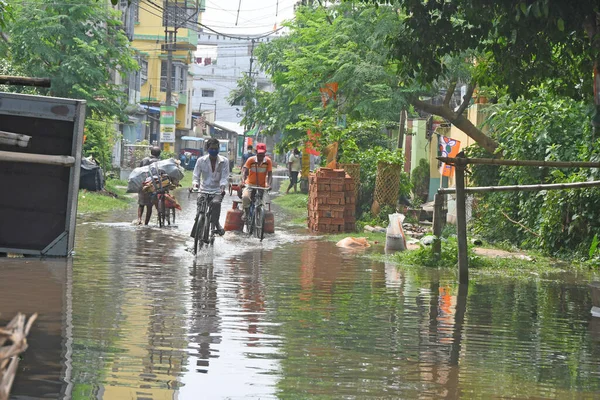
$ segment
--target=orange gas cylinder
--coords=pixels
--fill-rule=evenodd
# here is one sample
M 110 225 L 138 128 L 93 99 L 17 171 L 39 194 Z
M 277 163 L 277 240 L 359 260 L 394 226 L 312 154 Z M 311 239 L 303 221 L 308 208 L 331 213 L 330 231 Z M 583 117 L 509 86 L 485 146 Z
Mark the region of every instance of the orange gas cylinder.
M 241 231 L 243 227 L 243 223 L 241 218 L 242 214 L 242 210 L 238 209 L 238 202 L 233 201 L 232 209 L 228 210 L 224 227 L 224 231 Z
M 275 232 L 274 223 L 274 215 L 272 211 L 269 210 L 265 212 L 264 231 L 266 233 L 273 233 Z

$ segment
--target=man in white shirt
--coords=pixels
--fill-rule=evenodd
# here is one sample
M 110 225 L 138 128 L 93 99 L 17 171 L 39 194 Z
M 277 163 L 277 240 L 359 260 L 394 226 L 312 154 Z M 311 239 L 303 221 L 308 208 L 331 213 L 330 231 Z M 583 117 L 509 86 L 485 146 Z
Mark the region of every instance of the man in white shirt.
M 219 223 L 221 209 L 221 205 L 230 172 L 228 158 L 218 155 L 220 145 L 218 139 L 211 138 L 206 141 L 205 146 L 208 154 L 198 159 L 193 172 L 193 189 L 198 189 L 202 192 L 215 193 L 211 203 L 212 213 L 211 219 L 219 234 L 223 235 L 224 231 Z M 193 238 L 195 230 L 196 224 L 195 222 L 191 235 Z M 199 196 L 198 201 L 203 197 Z
M 288 188 L 285 194 L 289 194 L 291 188 L 293 187 L 295 194 L 296 192 L 296 188 L 298 181 L 298 176 L 301 169 L 301 154 L 297 146 L 292 152 L 288 159 L 288 168 L 290 179 L 290 183 Z

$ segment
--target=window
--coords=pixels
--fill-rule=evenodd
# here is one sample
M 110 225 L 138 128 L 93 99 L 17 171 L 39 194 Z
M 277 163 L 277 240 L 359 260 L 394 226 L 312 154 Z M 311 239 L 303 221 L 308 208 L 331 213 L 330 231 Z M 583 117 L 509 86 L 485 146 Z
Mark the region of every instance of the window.
M 242 97 L 237 97 L 232 104 L 232 106 L 244 106 L 245 104 L 246 103 L 244 98 Z
M 213 90 L 202 89 L 202 97 L 214 97 L 215 91 Z
M 141 59 L 140 62 L 140 70 L 141 84 L 143 85 L 148 79 L 148 62 L 147 60 Z
M 172 92 L 185 92 L 187 88 L 187 74 L 188 68 L 185 64 L 177 62 L 173 62 L 171 70 L 171 81 L 172 86 L 171 88 Z M 167 83 L 167 61 L 162 60 L 161 63 L 161 70 L 160 91 L 166 91 Z

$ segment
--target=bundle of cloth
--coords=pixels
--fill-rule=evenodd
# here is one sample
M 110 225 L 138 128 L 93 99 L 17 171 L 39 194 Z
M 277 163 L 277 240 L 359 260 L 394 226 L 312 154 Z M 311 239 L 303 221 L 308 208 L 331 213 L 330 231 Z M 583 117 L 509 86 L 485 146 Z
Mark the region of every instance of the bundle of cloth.
M 170 158 L 153 163 L 147 166 L 135 168 L 129 175 L 127 193 L 136 193 L 144 188 L 144 184 L 148 178 L 152 178 L 155 176 L 157 180 L 162 173 L 166 174 L 172 182 L 178 182 L 182 180 L 184 176 L 184 170 L 180 165 L 180 161 Z

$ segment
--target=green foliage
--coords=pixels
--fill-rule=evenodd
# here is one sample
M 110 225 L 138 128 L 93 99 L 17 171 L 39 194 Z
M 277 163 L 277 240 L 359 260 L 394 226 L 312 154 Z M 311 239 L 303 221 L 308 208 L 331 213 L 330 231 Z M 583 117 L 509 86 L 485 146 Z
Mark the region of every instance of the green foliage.
M 128 40 L 121 28 L 120 15 L 102 2 L 94 0 L 82 0 L 75 3 L 57 2 L 53 0 L 33 0 L 25 6 L 21 6 L 17 1 L 14 5 L 14 18 L 7 26 L 10 39 L 9 54 L 13 64 L 29 76 L 51 78 L 51 88 L 47 93 L 54 96 L 81 99 L 86 100 L 88 109 L 101 115 L 117 115 L 124 118 L 123 110 L 126 104 L 126 95 L 120 86 L 111 83 L 111 71 L 118 71 L 124 78 L 127 72 L 138 69 Z
M 479 196 L 474 225 L 475 232 L 479 232 L 489 241 L 506 241 L 523 248 L 538 248 L 549 254 L 575 251 L 584 254 L 589 249 L 592 237 L 600 231 L 600 191 L 597 187 L 574 190 L 539 192 L 514 192 L 490 193 Z M 499 142 L 505 158 L 509 159 L 530 160 L 591 161 L 600 159 L 600 140 L 591 135 L 589 108 L 580 102 L 551 95 L 547 89 L 535 89 L 535 98 L 528 100 L 522 99 L 497 107 L 488 120 L 488 125 L 492 136 Z M 598 172 L 594 169 L 554 169 L 546 168 L 473 166 L 471 181 L 476 186 L 499 185 L 515 185 L 576 182 L 598 179 Z M 468 156 L 482 156 L 482 152 L 473 149 Z M 536 233 L 534 234 L 510 220 L 516 221 Z
M 172 158 L 177 159 L 178 159 L 177 154 L 174 152 L 172 152 L 162 151 L 160 155 L 160 159 L 163 160 Z
M 4 0 L 0 0 L 0 29 L 2 29 L 6 24 L 11 15 L 11 6 Z
M 457 266 L 458 262 L 458 242 L 456 236 L 445 238 L 441 238 L 441 252 L 438 259 L 434 253 L 432 246 L 428 246 L 420 245 L 419 249 L 411 251 L 405 251 L 394 254 L 393 258 L 398 262 L 404 265 L 408 265 L 443 268 L 453 268 Z M 475 268 L 480 265 L 480 258 L 473 253 L 471 245 L 468 249 L 468 261 L 470 267 Z
M 263 102 L 262 97 L 266 95 L 266 93 L 258 88 L 254 78 L 246 74 L 238 80 L 236 90 L 231 92 L 228 98 L 229 103 L 232 107 L 235 104 L 243 103 L 243 117 L 241 121 L 241 124 L 248 127 L 253 127 L 256 122 L 261 122 L 258 118 L 262 116 L 258 105 Z
M 376 10 L 370 6 L 343 3 L 332 5 L 328 8 L 298 7 L 295 19 L 287 24 L 290 33 L 270 42 L 259 45 L 255 52 L 260 65 L 272 78 L 275 91 L 258 99 L 261 115 L 259 119 L 268 132 L 282 131 L 293 140 L 302 137 L 306 132 L 299 123 L 301 115 L 319 119 L 331 118 L 335 120 L 339 116 L 346 115 L 349 124 L 354 121 L 395 121 L 405 100 L 398 78 L 387 62 L 389 50 L 383 40 L 386 30 L 390 24 L 396 23 L 397 17 L 391 10 Z M 337 100 L 328 103 L 327 107 L 323 109 L 320 90 L 326 83 L 338 82 Z
M 598 246 L 599 243 L 598 236 L 596 233 L 593 238 L 592 242 L 590 246 L 589 253 L 588 253 L 590 258 L 594 257 L 596 253 Z
M 413 203 L 418 200 L 421 204 L 426 201 L 429 194 L 430 172 L 430 166 L 429 162 L 425 159 L 419 159 L 419 165 L 412 171 L 410 179 L 411 179 L 413 198 Z M 418 206 L 420 204 L 413 204 L 414 206 Z
M 410 0 L 363 0 L 363 3 L 385 3 L 380 8 L 393 8 L 397 13 L 402 23 L 392 27 L 386 34 L 400 75 L 411 77 L 423 85 L 430 85 L 451 74 L 454 65 L 446 60 L 461 54 L 468 58 L 470 51 L 477 60 L 472 79 L 480 85 L 499 88 L 509 93 L 513 98 L 529 94 L 529 88 L 552 78 L 554 91 L 575 98 L 591 98 L 591 74 L 593 63 L 600 51 L 597 44 L 593 47 L 587 33 L 597 31 L 598 4 L 596 0 L 582 0 L 575 3 L 560 0 L 504 1 L 482 2 L 467 0 L 421 2 Z
M 118 134 L 118 133 L 114 128 L 114 121 L 108 120 L 104 121 L 88 118 L 85 122 L 84 130 L 85 142 L 83 145 L 83 153 L 85 157 L 92 156 L 99 164 L 105 173 L 111 169 L 111 160 L 112 148 L 114 141 Z

